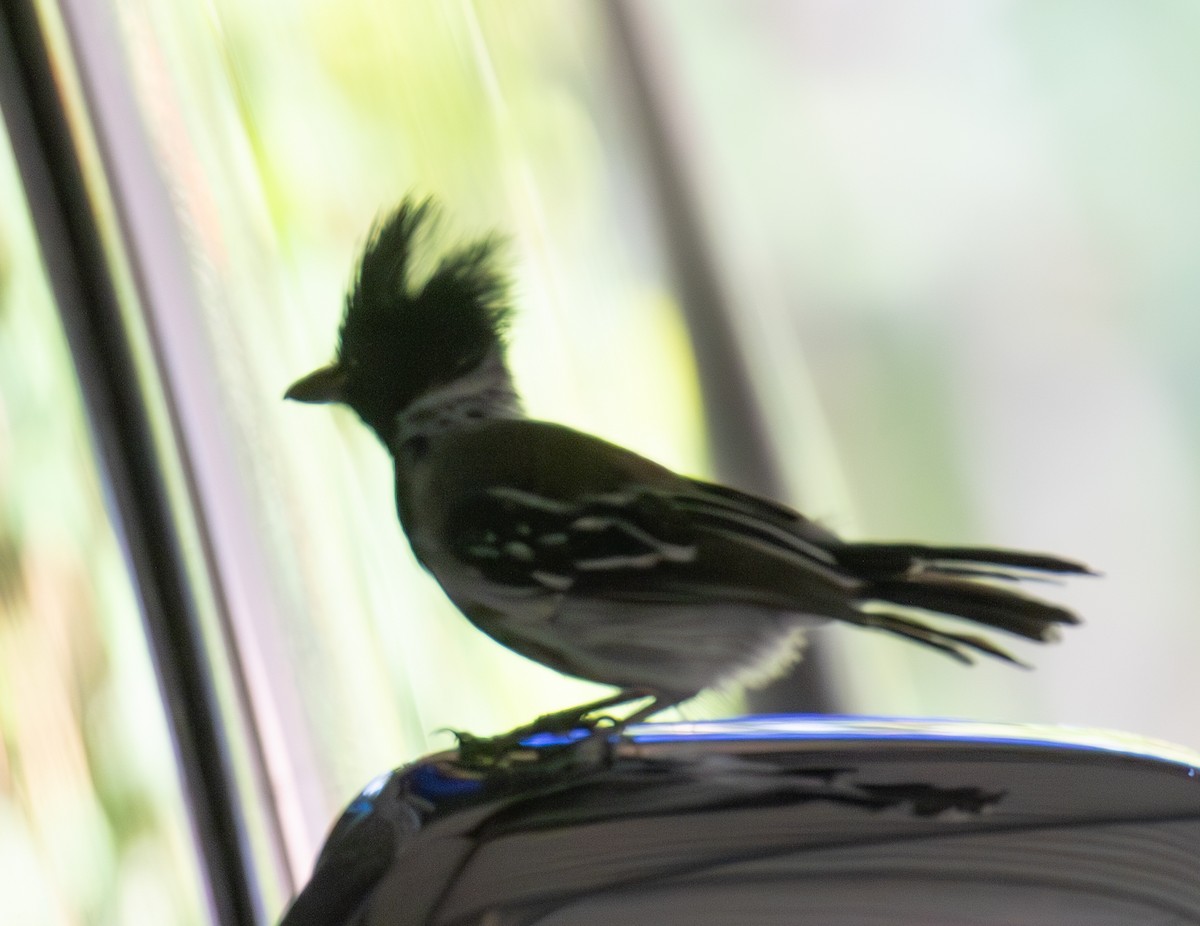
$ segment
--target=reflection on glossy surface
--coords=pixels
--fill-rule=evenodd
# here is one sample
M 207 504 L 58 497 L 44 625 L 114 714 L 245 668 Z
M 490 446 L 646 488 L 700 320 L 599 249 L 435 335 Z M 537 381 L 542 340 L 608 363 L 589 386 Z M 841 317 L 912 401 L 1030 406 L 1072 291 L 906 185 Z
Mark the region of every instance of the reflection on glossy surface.
M 876 744 L 892 740 L 943 743 L 1000 743 L 1008 745 L 1049 746 L 1146 757 L 1182 765 L 1192 777 L 1200 763 L 1200 754 L 1185 747 L 1134 734 L 1108 730 L 1075 728 L 1067 726 L 1038 724 L 1006 724 L 945 719 L 811 715 L 747 717 L 692 723 L 655 723 L 631 728 L 626 735 L 635 743 L 724 740 L 740 742 L 763 740 L 782 740 L 796 742 L 810 739 L 819 741 L 864 739 Z
M 1135 755 L 1124 737 L 1013 725 L 784 716 L 679 725 L 646 725 L 617 739 L 605 761 L 566 768 L 560 742 L 539 747 L 546 760 L 488 775 L 462 768 L 450 752 L 395 771 L 381 789 L 372 782 L 366 828 L 359 797 L 330 834 L 314 875 L 283 921 L 284 926 L 338 926 L 351 909 L 371 926 L 498 920 L 528 923 L 596 923 L 618 906 L 625 921 L 722 924 L 740 922 L 731 911 L 757 910 L 755 923 L 793 922 L 805 910 L 823 922 L 875 922 L 868 915 L 899 904 L 896 922 L 930 922 L 952 910 L 977 922 L 1064 922 L 1049 911 L 1075 910 L 1074 923 L 1108 922 L 1131 911 L 1170 910 L 1189 923 L 1200 911 L 1193 861 L 1200 848 L 1200 788 L 1178 769 L 1181 761 L 1200 764 L 1200 756 L 1158 752 L 1143 742 Z

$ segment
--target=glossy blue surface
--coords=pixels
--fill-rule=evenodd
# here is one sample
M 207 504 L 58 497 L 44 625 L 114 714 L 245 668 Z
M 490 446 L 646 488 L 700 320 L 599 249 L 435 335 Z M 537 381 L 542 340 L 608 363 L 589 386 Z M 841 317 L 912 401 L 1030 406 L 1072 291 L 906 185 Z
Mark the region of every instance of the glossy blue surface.
M 1111 731 L 1044 725 L 1005 724 L 945 719 L 823 715 L 758 715 L 726 720 L 651 723 L 633 726 L 624 732 L 623 739 L 634 744 L 718 742 L 755 742 L 804 743 L 860 741 L 881 741 L 1010 746 L 1090 751 L 1143 758 L 1178 765 L 1195 779 L 1200 763 L 1200 754 L 1175 745 Z M 587 734 L 576 730 L 569 736 L 545 734 L 529 738 L 524 744 L 536 748 L 565 744 Z

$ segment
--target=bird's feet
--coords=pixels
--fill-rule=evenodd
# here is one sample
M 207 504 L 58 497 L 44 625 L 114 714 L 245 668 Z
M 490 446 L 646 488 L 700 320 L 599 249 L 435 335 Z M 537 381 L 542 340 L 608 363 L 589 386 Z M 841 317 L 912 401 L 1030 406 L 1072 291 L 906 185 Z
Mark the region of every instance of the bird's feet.
M 667 700 L 659 693 L 633 687 L 590 703 L 543 715 L 530 723 L 498 736 L 485 738 L 453 730 L 459 742 L 459 764 L 469 768 L 487 771 L 523 767 L 569 764 L 590 765 L 608 760 L 611 739 L 631 723 L 636 723 L 680 699 Z M 602 712 L 610 708 L 653 697 L 653 703 L 620 720 Z
M 458 740 L 458 764 L 475 769 L 488 770 L 540 764 L 550 761 L 559 762 L 568 755 L 581 758 L 602 759 L 607 756 L 608 739 L 624 725 L 608 716 L 594 717 L 580 716 L 577 711 L 564 711 L 540 717 L 531 723 L 494 737 L 479 737 L 464 731 L 451 731 Z

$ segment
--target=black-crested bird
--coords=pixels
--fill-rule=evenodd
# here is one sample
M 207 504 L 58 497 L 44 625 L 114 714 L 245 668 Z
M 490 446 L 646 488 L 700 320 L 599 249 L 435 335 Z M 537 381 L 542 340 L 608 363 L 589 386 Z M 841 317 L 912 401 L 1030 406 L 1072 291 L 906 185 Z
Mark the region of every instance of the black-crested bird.
M 601 708 L 650 697 L 628 720 L 641 719 L 719 684 L 769 680 L 796 659 L 802 629 L 832 620 L 883 630 L 970 662 L 972 652 L 1016 661 L 985 637 L 926 624 L 916 616 L 920 612 L 960 619 L 1038 642 L 1053 639 L 1059 625 L 1077 622 L 1071 611 L 1004 587 L 1005 582 L 1051 574 L 1086 574 L 1086 567 L 1054 556 L 998 549 L 848 542 L 781 504 L 678 474 L 621 447 L 574 429 L 525 417 L 505 360 L 505 329 L 510 313 L 504 276 L 496 265 L 497 242 L 492 237 L 446 253 L 422 279 L 413 279 L 414 253 L 427 244 L 433 207 L 409 200 L 373 228 L 348 296 L 335 361 L 292 384 L 285 396 L 302 402 L 347 404 L 376 433 L 393 457 L 399 518 L 417 558 L 474 625 L 508 648 L 566 674 L 617 687 L 616 696 L 546 718 L 568 725 Z

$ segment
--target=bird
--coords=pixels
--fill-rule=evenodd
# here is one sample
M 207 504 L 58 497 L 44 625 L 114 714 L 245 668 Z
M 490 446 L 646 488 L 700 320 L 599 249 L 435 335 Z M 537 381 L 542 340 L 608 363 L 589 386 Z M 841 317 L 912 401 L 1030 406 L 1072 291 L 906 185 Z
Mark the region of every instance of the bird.
M 291 384 L 284 397 L 303 403 L 341 403 L 374 432 L 394 460 L 396 512 L 417 560 L 474 626 L 505 647 L 567 675 L 613 687 L 615 693 L 586 705 L 543 716 L 528 729 L 570 727 L 603 709 L 644 701 L 620 725 L 641 721 L 711 688 L 760 684 L 776 678 L 799 658 L 806 629 L 834 621 L 887 632 L 970 664 L 979 655 L 1022 664 L 978 627 L 1041 643 L 1059 638 L 1059 628 L 1079 622 L 1072 611 L 1020 590 L 1022 580 L 1092 574 L 1088 566 L 1055 556 L 1007 549 L 850 541 L 783 504 L 723 485 L 683 475 L 596 435 L 526 416 L 505 356 L 513 308 L 496 234 L 438 251 L 438 209 L 431 198 L 408 197 L 373 224 L 347 294 L 333 361 Z

